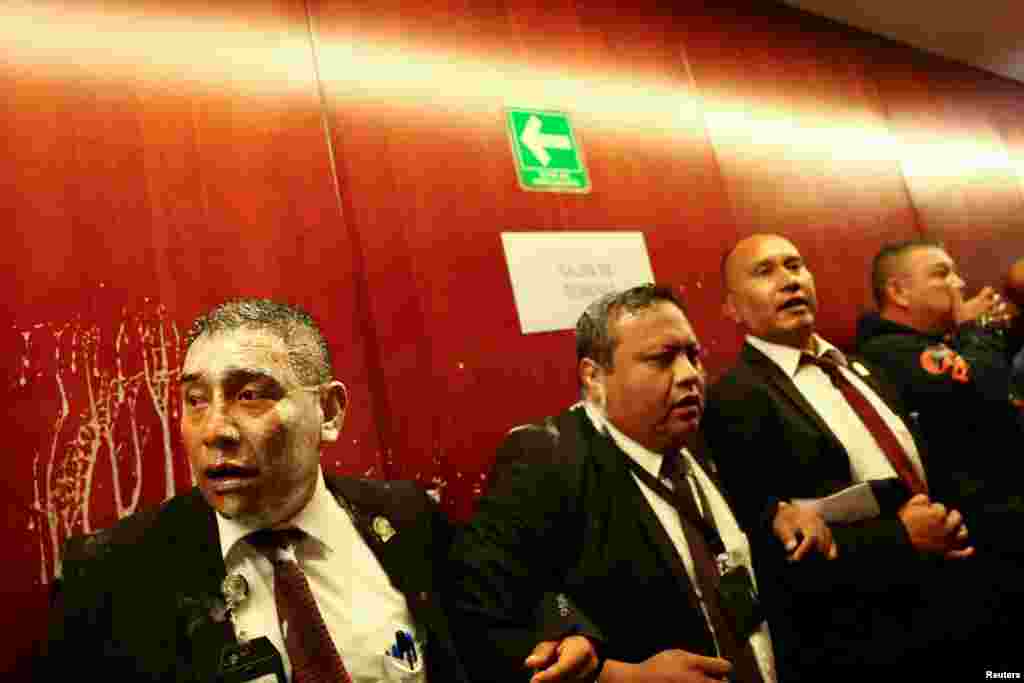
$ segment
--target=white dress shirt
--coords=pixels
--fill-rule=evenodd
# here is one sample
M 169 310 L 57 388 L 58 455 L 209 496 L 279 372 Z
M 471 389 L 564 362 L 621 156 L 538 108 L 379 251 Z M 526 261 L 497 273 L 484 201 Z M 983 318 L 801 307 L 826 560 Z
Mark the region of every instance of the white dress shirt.
M 375 683 L 379 681 L 425 682 L 424 634 L 416 630 L 403 595 L 392 586 L 387 575 L 357 530 L 349 514 L 327 489 L 322 472 L 318 472 L 313 498 L 290 523 L 308 535 L 294 547 L 294 554 L 306 577 L 332 639 L 354 683 Z M 282 636 L 273 589 L 274 571 L 268 558 L 242 538 L 254 529 L 217 514 L 218 529 L 227 572 L 243 574 L 249 586 L 249 596 L 235 612 L 235 629 L 250 639 L 266 635 L 282 655 L 286 674 L 291 680 L 291 665 Z M 386 654 L 396 640 L 397 629 L 413 635 L 417 648 L 418 660 L 414 668 Z
M 821 368 L 812 364 L 800 364 L 801 350 L 774 343 L 748 335 L 745 341 L 763 353 L 785 373 L 837 437 L 849 455 L 851 477 L 854 484 L 870 480 L 896 477 L 897 473 L 867 427 Z M 908 456 L 911 465 L 922 481 L 927 481 L 920 456 L 910 432 L 904 423 L 866 383 L 851 369 L 841 366 L 840 371 L 871 404 L 894 434 Z M 815 334 L 818 357 L 835 347 Z
M 717 488 L 690 453 L 684 447 L 679 454 L 689 462 L 687 481 L 691 486 L 698 485 L 706 498 L 718 531 L 728 553 L 730 566 L 746 566 L 756 586 L 749 542 L 737 523 L 731 510 Z M 636 474 L 631 474 L 672 542 L 685 568 L 694 591 L 701 596 L 693 561 L 677 510 L 671 504 L 649 488 Z M 609 435 L 620 449 L 656 478 L 659 477 L 663 455 L 649 450 L 618 430 L 590 402 L 583 402 L 585 410 L 597 429 Z M 777 679 L 768 623 L 763 622 L 749 638 L 764 683 L 775 683 Z M 701 603 L 710 632 L 715 633 L 702 599 Z M 697 506 L 701 507 L 701 498 L 695 488 L 694 493 Z M 662 480 L 671 488 L 672 482 Z

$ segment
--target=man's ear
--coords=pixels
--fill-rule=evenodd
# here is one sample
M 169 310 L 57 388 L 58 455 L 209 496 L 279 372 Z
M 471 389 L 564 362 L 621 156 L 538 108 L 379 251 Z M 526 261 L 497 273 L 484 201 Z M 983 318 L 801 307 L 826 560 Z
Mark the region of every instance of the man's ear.
M 736 306 L 735 298 L 732 292 L 728 292 L 722 307 L 722 312 L 724 316 L 738 324 L 743 323 L 739 312 Z
M 905 278 L 900 276 L 894 276 L 887 279 L 884 290 L 887 300 L 893 304 L 901 308 L 909 308 L 910 304 L 909 297 L 909 289 L 905 283 Z
M 604 396 L 603 369 L 597 362 L 590 358 L 584 358 L 579 362 L 578 369 L 578 373 L 580 382 L 584 390 L 584 395 L 588 400 L 597 405 L 603 405 Z
M 346 386 L 339 381 L 333 380 L 321 388 L 320 399 L 323 418 L 321 429 L 321 442 L 335 442 L 339 438 L 346 414 L 348 399 Z

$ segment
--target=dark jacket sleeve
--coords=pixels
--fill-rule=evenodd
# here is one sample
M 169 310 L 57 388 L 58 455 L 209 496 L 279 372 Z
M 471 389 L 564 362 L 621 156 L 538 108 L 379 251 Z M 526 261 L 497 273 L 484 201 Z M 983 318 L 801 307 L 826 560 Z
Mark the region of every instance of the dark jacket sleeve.
M 1005 342 L 1000 336 L 968 324 L 960 329 L 948 347 L 953 353 L 947 362 L 940 357 L 930 360 L 923 357 L 930 348 L 941 348 L 933 338 L 917 334 L 890 334 L 877 336 L 861 344 L 858 351 L 874 365 L 883 369 L 886 378 L 898 388 L 911 410 L 927 411 L 946 407 L 948 401 L 989 401 L 1004 405 L 1008 400 L 1010 389 L 1010 366 Z M 963 358 L 962 370 L 956 366 L 956 356 Z
M 572 604 L 557 598 L 566 568 L 577 553 L 581 527 L 577 504 L 578 488 L 574 485 L 572 469 L 555 461 L 557 438 L 535 426 L 512 432 L 500 446 L 492 489 L 480 502 L 473 521 L 458 530 L 451 548 L 450 560 L 454 579 L 451 597 L 452 617 L 461 654 L 474 681 L 525 681 L 529 676 L 522 663 L 539 640 L 559 637 L 570 632 L 586 632 L 588 621 Z
M 1018 494 L 1016 483 L 1024 472 L 1021 461 L 1009 445 L 1019 441 L 1024 425 L 1018 412 L 1010 400 L 1011 380 L 1005 340 L 998 335 L 969 325 L 962 328 L 948 346 L 940 344 L 935 338 L 907 332 L 879 335 L 863 341 L 859 348 L 860 353 L 893 384 L 923 435 L 929 458 L 926 464 L 931 490 L 940 502 L 979 510 L 979 505 L 989 507 Z
M 39 680 L 64 680 L 87 673 L 107 672 L 119 676 L 134 669 L 133 662 L 134 653 L 127 652 L 113 633 L 111 594 L 110 590 L 111 576 L 108 569 L 115 560 L 110 558 L 111 550 L 104 532 L 74 537 L 65 542 L 62 554 L 61 571 L 52 595 L 48 631 Z
M 749 535 L 762 564 L 793 590 L 802 593 L 827 593 L 841 586 L 856 586 L 859 591 L 871 590 L 886 591 L 899 583 L 912 583 L 917 580 L 915 571 L 918 560 L 893 504 L 885 505 L 880 517 L 851 524 L 829 526 L 840 549 L 839 560 L 827 561 L 815 555 L 797 563 L 787 563 L 781 542 L 775 537 L 772 525 L 779 502 L 831 494 L 850 484 L 850 480 L 807 484 L 808 473 L 814 471 L 816 458 L 827 457 L 816 451 L 796 452 L 825 439 L 816 433 L 801 434 L 799 442 L 782 422 L 772 396 L 758 386 L 728 376 L 711 388 L 702 427 L 703 434 L 717 464 L 723 485 L 733 503 L 738 519 Z M 863 567 L 883 562 L 890 570 L 866 575 Z

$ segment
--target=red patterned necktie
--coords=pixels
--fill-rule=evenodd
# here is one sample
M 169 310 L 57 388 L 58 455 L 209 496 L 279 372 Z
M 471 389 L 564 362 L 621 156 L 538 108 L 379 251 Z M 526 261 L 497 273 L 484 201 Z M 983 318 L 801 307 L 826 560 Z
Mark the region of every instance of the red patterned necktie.
M 837 352 L 830 350 L 820 358 L 806 353 L 801 354 L 800 363 L 817 365 L 825 373 L 863 423 L 911 494 L 928 493 L 927 485 L 914 469 L 906 452 L 891 429 L 868 399 L 861 392 L 840 370 L 840 366 L 846 366 L 845 358 Z
M 262 530 L 249 535 L 246 540 L 268 557 L 274 567 L 274 594 L 283 637 L 292 669 L 292 683 L 351 683 L 351 679 L 333 642 L 309 586 L 306 576 L 295 560 L 293 555 L 286 552 L 287 547 L 292 547 L 305 537 L 304 532 L 296 529 Z

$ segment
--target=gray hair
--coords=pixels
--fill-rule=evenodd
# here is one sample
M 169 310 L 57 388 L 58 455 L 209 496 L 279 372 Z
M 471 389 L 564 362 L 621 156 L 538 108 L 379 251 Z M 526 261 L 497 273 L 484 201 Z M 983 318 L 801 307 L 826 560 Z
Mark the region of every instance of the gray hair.
M 307 385 L 323 384 L 331 380 L 333 374 L 329 348 L 315 320 L 307 312 L 296 306 L 280 303 L 265 299 L 241 298 L 224 302 L 194 320 L 186 338 L 186 351 L 201 335 L 209 335 L 241 329 L 247 329 L 267 331 L 279 337 L 288 347 L 289 363 L 301 382 Z
M 577 321 L 576 328 L 576 341 L 577 363 L 587 357 L 606 369 L 612 369 L 614 352 L 618 342 L 611 323 L 616 322 L 623 313 L 634 313 L 651 307 L 660 302 L 669 302 L 675 305 L 685 314 L 685 307 L 673 289 L 653 284 L 646 284 L 621 291 L 609 293 L 591 303 Z

